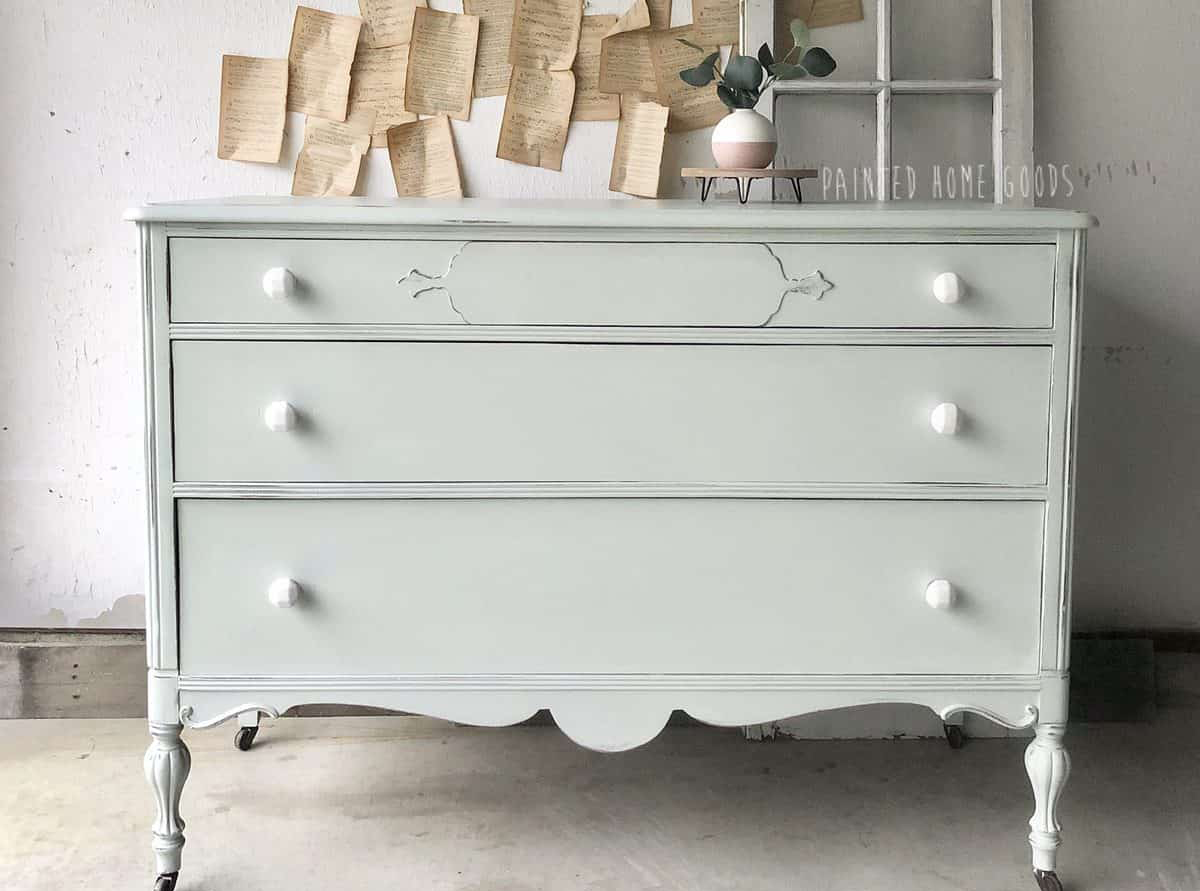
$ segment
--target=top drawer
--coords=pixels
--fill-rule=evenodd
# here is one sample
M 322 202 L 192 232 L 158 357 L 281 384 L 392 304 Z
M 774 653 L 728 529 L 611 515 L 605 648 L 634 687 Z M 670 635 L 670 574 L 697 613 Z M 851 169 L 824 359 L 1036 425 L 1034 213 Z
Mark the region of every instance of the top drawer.
M 313 323 L 616 326 L 1040 328 L 1052 327 L 1056 247 L 1051 244 L 984 243 L 836 244 L 437 241 L 175 237 L 170 240 L 171 319 L 180 323 Z

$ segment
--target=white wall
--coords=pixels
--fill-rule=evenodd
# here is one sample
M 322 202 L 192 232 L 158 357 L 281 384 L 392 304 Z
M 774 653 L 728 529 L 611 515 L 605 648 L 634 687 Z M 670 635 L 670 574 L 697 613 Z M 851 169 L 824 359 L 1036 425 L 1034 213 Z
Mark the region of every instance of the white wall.
M 1090 210 L 1102 223 L 1090 240 L 1082 370 L 1075 578 L 1077 627 L 1200 629 L 1200 252 L 1196 221 L 1200 214 L 1200 97 L 1200 5 L 1193 0 L 1160 0 L 1138 4 L 1090 0 L 1035 0 L 1036 156 L 1041 163 L 1072 163 L 1079 187 L 1073 197 L 1047 203 Z
M 285 55 L 294 3 L 289 0 L 6 0 L 0 7 L 0 165 L 0 577 L 0 625 L 141 624 L 143 546 L 140 318 L 134 231 L 119 220 L 125 206 L 150 200 L 287 192 L 299 121 L 293 119 L 284 163 L 276 167 L 218 162 L 214 150 L 220 53 Z M 1139 6 L 1135 21 L 1121 0 L 1035 0 L 1038 160 L 1089 167 L 1093 175 L 1066 204 L 1095 211 L 1105 223 L 1092 242 L 1083 387 L 1076 619 L 1083 627 L 1200 627 L 1200 605 L 1191 558 L 1200 537 L 1196 456 L 1200 443 L 1200 316 L 1191 218 L 1200 198 L 1192 165 L 1200 130 L 1193 88 L 1199 72 L 1200 7 L 1192 0 L 1161 0 Z M 614 124 L 574 124 L 560 175 L 494 160 L 502 98 L 476 101 L 471 122 L 454 124 L 469 195 L 605 197 Z M 670 138 L 666 168 L 706 157 L 706 132 Z M 364 184 L 370 194 L 393 194 L 383 154 L 374 151 Z M 313 0 L 324 8 L 353 13 L 356 0 Z M 592 0 L 588 12 L 619 11 L 624 0 Z M 686 3 L 675 20 L 689 20 Z M 802 125 L 821 126 L 812 113 Z
M 221 53 L 286 56 L 295 4 L 292 0 L 4 0 L 0 5 L 0 162 L 4 168 L 0 198 L 0 579 L 0 625 L 72 625 L 95 618 L 108 625 L 142 625 L 143 498 L 140 318 L 135 229 L 119 220 L 125 207 L 143 202 L 240 194 L 287 194 L 303 118 L 291 115 L 283 162 L 275 166 L 222 162 L 214 157 Z M 470 122 L 453 122 L 467 194 L 500 197 L 617 197 L 607 191 L 615 122 L 583 122 L 572 125 L 561 174 L 520 166 L 494 158 L 503 97 L 476 100 Z M 671 136 L 663 169 L 708 159 L 708 131 Z M 395 195 L 385 150 L 373 150 L 361 186 L 370 195 Z M 357 0 L 309 0 L 311 6 L 357 15 Z M 620 12 L 625 0 L 592 0 L 587 13 Z M 677 1 L 676 22 L 690 21 L 690 4 Z M 462 9 L 456 0 L 433 0 L 434 8 Z

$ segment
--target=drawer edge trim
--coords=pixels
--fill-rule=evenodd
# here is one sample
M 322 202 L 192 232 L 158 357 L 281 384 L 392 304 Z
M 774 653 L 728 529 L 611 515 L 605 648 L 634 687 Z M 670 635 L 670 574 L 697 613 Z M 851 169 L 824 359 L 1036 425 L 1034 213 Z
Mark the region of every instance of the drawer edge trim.
M 415 482 L 376 483 L 336 482 L 303 483 L 177 482 L 172 486 L 175 499 L 253 499 L 257 500 L 324 499 L 466 499 L 595 498 L 715 498 L 847 500 L 876 499 L 971 501 L 1045 501 L 1049 491 L 1045 484 L 1019 485 L 975 483 L 668 483 L 615 481 L 611 482 Z
M 768 327 L 740 326 L 499 325 L 364 323 L 270 323 L 172 322 L 167 329 L 171 340 L 296 341 L 420 341 L 633 343 L 760 344 L 881 345 L 943 346 L 964 345 L 1025 346 L 1053 346 L 1056 342 L 1054 324 L 1038 327 L 964 327 L 934 328 L 898 325 L 879 327 Z

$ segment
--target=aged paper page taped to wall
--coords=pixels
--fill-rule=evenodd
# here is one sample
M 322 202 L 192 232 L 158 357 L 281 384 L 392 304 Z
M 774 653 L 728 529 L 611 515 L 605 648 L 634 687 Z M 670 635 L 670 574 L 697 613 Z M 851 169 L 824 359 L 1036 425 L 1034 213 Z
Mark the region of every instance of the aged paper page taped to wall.
M 695 42 L 704 46 L 721 46 L 738 44 L 740 39 L 740 0 L 693 0 L 693 20 L 696 34 Z
M 287 59 L 268 59 L 225 54 L 222 59 L 219 126 L 217 155 L 219 159 L 271 163 L 277 163 L 280 157 L 286 119 L 288 64 Z
M 806 21 L 810 28 L 826 27 L 860 21 L 864 19 L 862 0 L 816 0 Z
M 647 4 L 650 18 L 650 28 L 656 30 L 664 30 L 670 27 L 672 4 L 671 0 L 647 0 Z
M 815 0 L 775 0 L 774 56 L 778 59 L 782 59 L 793 47 L 793 41 L 790 30 L 790 22 L 798 17 L 807 23 L 811 19 Z
M 670 107 L 669 132 L 691 131 L 714 125 L 729 113 L 717 95 L 715 83 L 702 87 L 691 86 L 680 78 L 679 72 L 684 69 L 694 67 L 712 52 L 718 50 L 715 46 L 699 51 L 680 42 L 680 38 L 698 43 L 693 26 L 685 26 L 651 34 L 651 55 L 657 79 L 659 102 Z
M 575 58 L 579 41 L 583 4 L 583 0 L 516 0 L 509 56 L 509 62 L 514 66 L 560 71 L 570 70 Z
M 649 198 L 657 197 L 669 109 L 657 103 L 623 95 L 621 102 L 621 117 L 618 127 L 610 176 L 609 190 Z
M 442 197 L 461 198 L 463 194 L 458 163 L 449 119 L 444 115 L 390 128 L 387 133 L 389 157 L 398 195 L 402 197 Z
M 615 120 L 619 118 L 620 106 L 619 95 L 603 93 L 599 91 L 599 73 L 601 40 L 616 23 L 618 17 L 614 15 L 583 16 L 578 53 L 573 68 L 576 79 L 576 92 L 572 115 L 572 120 Z
M 572 72 L 514 67 L 507 95 L 496 157 L 531 166 L 560 171 L 566 142 L 575 90 L 575 79 Z
M 362 109 L 342 123 L 311 117 L 307 118 L 304 141 L 297 159 L 291 194 L 298 196 L 348 196 L 353 194 L 358 179 L 362 157 L 370 148 L 375 112 L 370 109 Z
M 408 44 L 410 40 L 415 8 L 427 6 L 426 0 L 359 0 L 359 6 L 363 22 L 362 41 L 370 48 L 380 48 Z
M 650 14 L 645 0 L 635 0 L 634 4 L 613 26 L 602 40 L 599 81 L 599 87 L 602 92 L 616 94 L 636 93 L 645 96 L 655 96 L 657 92 L 657 83 L 650 54 Z
M 404 91 L 408 58 L 408 45 L 401 45 L 372 49 L 360 43 L 352 69 L 348 112 L 351 117 L 360 109 L 367 108 L 374 110 L 376 115 L 372 140 L 372 147 L 387 146 L 387 130 L 394 125 L 416 120 L 416 115 L 405 110 Z
M 479 31 L 479 18 L 472 15 L 463 15 L 418 8 L 415 13 L 405 89 L 405 107 L 408 112 L 425 115 L 446 114 L 458 120 L 469 120 L 472 95 L 472 88 Z
M 300 5 L 296 10 L 289 56 L 288 110 L 336 121 L 346 120 L 351 67 L 363 21 L 356 17 L 336 15 Z
M 512 31 L 515 0 L 463 0 L 464 12 L 479 17 L 480 26 L 474 78 L 474 96 L 478 98 L 502 95 L 507 91 L 511 73 L 511 67 L 508 60 Z

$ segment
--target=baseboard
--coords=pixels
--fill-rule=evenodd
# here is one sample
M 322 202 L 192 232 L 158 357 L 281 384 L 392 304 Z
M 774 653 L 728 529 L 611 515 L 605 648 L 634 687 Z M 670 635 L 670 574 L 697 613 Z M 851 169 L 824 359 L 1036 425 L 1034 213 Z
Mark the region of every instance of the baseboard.
M 146 713 L 145 633 L 141 630 L 43 629 L 0 629 L 0 718 L 97 718 L 144 717 Z M 1091 632 L 1075 635 L 1076 653 L 1081 653 L 1095 641 L 1144 643 L 1130 648 L 1130 652 L 1147 651 L 1144 641 L 1151 641 L 1151 672 L 1115 672 L 1108 678 L 1098 675 L 1072 691 L 1083 720 L 1149 720 L 1154 716 L 1147 699 L 1157 708 L 1200 708 L 1200 632 L 1159 631 L 1153 632 Z M 943 734 L 942 722 L 925 708 L 892 705 L 832 711 L 749 728 L 746 735 L 757 740 L 779 736 L 812 739 L 932 737 Z M 969 715 L 963 728 L 969 737 L 1008 736 L 1013 733 Z M 295 709 L 294 714 L 346 715 L 379 713 L 375 710 L 349 706 L 314 706 Z M 1144 689 L 1128 689 L 1129 677 L 1138 676 Z M 1087 699 L 1101 702 L 1108 709 L 1084 708 Z M 537 717 L 532 723 L 548 723 L 546 716 Z M 672 723 L 688 723 L 681 714 Z
M 0 629 L 0 718 L 93 718 L 144 717 L 146 713 L 146 656 L 144 631 L 12 629 Z

